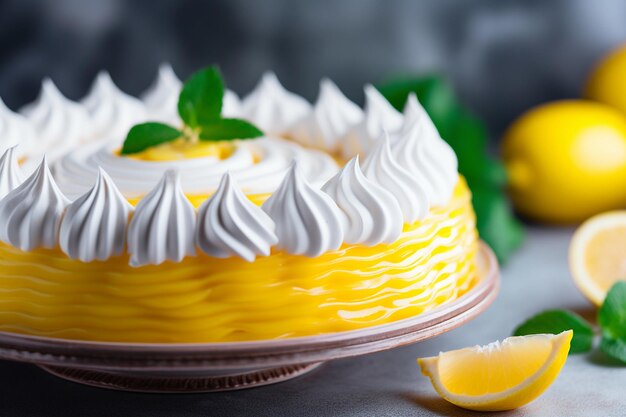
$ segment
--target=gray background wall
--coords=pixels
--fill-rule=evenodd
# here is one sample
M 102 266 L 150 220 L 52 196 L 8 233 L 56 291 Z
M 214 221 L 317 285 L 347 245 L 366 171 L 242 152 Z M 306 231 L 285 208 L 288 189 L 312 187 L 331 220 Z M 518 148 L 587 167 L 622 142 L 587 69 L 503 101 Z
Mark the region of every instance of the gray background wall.
M 13 108 L 35 98 L 42 77 L 51 76 L 65 94 L 76 99 L 85 93 L 95 73 L 102 68 L 108 69 L 117 83 L 128 92 L 138 94 L 151 83 L 159 62 L 170 61 L 181 78 L 209 63 L 220 63 L 230 87 L 241 94 L 250 90 L 264 70 L 274 69 L 287 87 L 313 100 L 320 77 L 329 76 L 354 100 L 362 101 L 362 85 L 394 74 L 439 71 L 448 75 L 465 103 L 488 122 L 494 137 L 520 112 L 534 104 L 552 99 L 577 96 L 586 75 L 596 60 L 613 47 L 626 40 L 626 1 L 618 0 L 389 0 L 297 1 L 275 0 L 172 1 L 76 0 L 0 0 L 0 96 Z

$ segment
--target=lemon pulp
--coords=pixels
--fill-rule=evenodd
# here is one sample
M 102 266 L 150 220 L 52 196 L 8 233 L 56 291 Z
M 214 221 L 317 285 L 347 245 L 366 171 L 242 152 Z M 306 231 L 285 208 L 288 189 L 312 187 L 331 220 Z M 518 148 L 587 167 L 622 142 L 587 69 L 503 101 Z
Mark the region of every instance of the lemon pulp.
M 478 411 L 503 411 L 520 407 L 532 401 L 548 388 L 558 375 L 567 358 L 573 332 L 569 330 L 556 335 L 543 334 L 513 337 L 484 346 L 478 346 L 441 353 L 437 356 L 418 360 L 423 374 L 429 377 L 436 391 L 446 400 L 461 407 Z
M 580 291 L 591 301 L 598 306 L 602 304 L 607 292 L 614 283 L 620 280 L 626 280 L 626 211 L 613 211 L 594 216 L 578 228 L 570 244 L 569 257 L 570 268 L 575 282 Z

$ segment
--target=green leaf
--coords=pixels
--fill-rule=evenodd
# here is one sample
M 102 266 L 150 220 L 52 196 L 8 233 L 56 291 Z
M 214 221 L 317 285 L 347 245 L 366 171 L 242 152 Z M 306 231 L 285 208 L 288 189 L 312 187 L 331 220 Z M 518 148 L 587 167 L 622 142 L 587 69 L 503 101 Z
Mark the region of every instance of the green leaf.
M 594 334 L 592 326 L 585 320 L 575 313 L 563 310 L 550 310 L 541 313 L 530 318 L 515 329 L 514 334 L 516 336 L 545 333 L 552 334 L 558 334 L 567 330 L 573 330 L 573 337 L 571 342 L 570 353 L 578 353 L 587 352 L 591 350 L 593 343 Z
M 609 291 L 598 313 L 598 322 L 601 328 L 602 336 L 601 349 L 610 356 L 620 360 L 626 363 L 626 282 L 621 281 L 614 284 Z
M 211 141 L 237 139 L 249 139 L 259 137 L 263 135 L 262 131 L 252 124 L 246 121 L 239 119 L 221 119 L 208 125 L 202 126 L 200 129 L 199 136 L 202 141 Z
M 622 340 L 608 338 L 603 336 L 600 345 L 600 349 L 607 355 L 612 358 L 620 361 L 626 363 L 626 342 Z
M 136 125 L 131 128 L 122 147 L 121 154 L 125 155 L 137 153 L 154 146 L 175 140 L 183 135 L 179 130 L 165 124 L 154 122 L 145 123 Z
M 470 183 L 470 187 L 472 191 L 472 201 L 477 218 L 477 228 L 480 236 L 494 251 L 500 261 L 505 262 L 516 249 L 523 243 L 524 231 L 520 223 L 513 217 L 511 208 L 509 203 L 501 189 L 496 186 L 485 183 L 478 184 L 474 183 Z
M 194 128 L 219 120 L 221 114 L 223 97 L 225 88 L 223 80 L 219 71 L 216 67 L 212 66 L 194 73 L 185 83 L 180 94 L 178 104 L 178 111 L 180 116 L 187 126 Z
M 621 339 L 626 340 L 626 281 L 618 281 L 609 290 L 601 307 L 598 313 L 598 322 L 602 330 L 602 333 L 614 339 Z

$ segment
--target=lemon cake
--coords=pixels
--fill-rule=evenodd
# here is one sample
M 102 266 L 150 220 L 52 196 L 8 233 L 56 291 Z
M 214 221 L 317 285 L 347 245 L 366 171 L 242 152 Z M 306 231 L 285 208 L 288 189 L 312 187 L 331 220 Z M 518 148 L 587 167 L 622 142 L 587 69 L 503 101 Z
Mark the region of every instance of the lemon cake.
M 15 113 L 0 103 L 0 253 L 0 331 L 68 339 L 119 342 L 189 343 L 246 341 L 307 336 L 365 328 L 419 315 L 465 294 L 477 281 L 475 261 L 478 243 L 470 191 L 458 173 L 456 157 L 413 95 L 402 113 L 395 110 L 373 86 L 365 86 L 365 108 L 355 105 L 329 80 L 323 80 L 315 104 L 285 89 L 273 74 L 265 74 L 256 88 L 242 99 L 226 88 L 208 102 L 215 76 L 204 84 L 196 78 L 183 85 L 169 66 L 163 66 L 154 85 L 138 99 L 118 90 L 107 73 L 99 74 L 86 98 L 78 103 L 65 98 L 50 80 L 44 80 L 39 98 Z M 148 132 L 156 125 L 176 127 L 150 136 L 151 146 L 128 142 L 136 125 Z M 245 138 L 249 126 L 263 134 Z

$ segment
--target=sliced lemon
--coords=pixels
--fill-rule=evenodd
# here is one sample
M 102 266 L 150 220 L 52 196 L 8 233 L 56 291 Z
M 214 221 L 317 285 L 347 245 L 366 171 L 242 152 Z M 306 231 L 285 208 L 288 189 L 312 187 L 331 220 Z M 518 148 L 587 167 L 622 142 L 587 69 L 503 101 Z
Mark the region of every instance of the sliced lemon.
M 575 282 L 580 291 L 591 301 L 598 306 L 602 304 L 607 292 L 617 280 L 626 280 L 626 211 L 612 211 L 595 216 L 588 220 L 578 228 L 570 244 L 569 257 L 570 269 Z
M 551 385 L 559 373 L 567 358 L 573 332 L 569 330 L 556 335 L 542 334 L 507 338 L 500 342 L 494 342 L 485 346 L 478 346 L 445 352 L 433 357 L 417 359 L 423 374 L 429 377 L 434 388 L 445 400 L 462 408 L 479 411 L 499 411 L 515 409 L 532 401 Z

